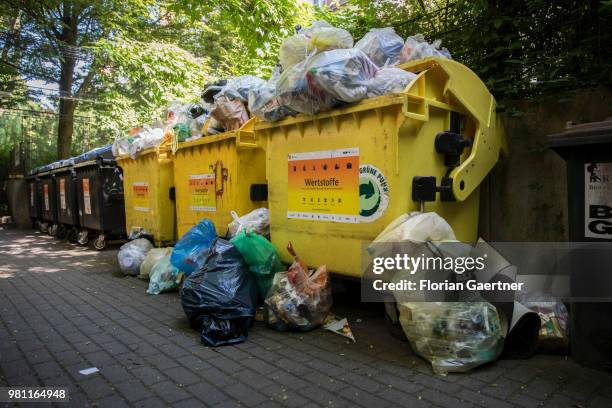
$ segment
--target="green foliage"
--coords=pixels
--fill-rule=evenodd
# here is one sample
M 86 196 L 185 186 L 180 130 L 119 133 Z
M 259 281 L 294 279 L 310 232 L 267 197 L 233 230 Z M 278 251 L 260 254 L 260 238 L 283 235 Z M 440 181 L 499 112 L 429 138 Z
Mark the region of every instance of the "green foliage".
M 393 26 L 402 37 L 421 33 L 431 41 L 438 39 L 451 51 L 453 57 L 471 68 L 482 78 L 498 99 L 514 99 L 531 98 L 552 93 L 612 82 L 612 34 L 609 29 L 612 21 L 612 2 L 596 0 L 581 1 L 575 0 L 515 0 L 511 1 L 491 0 L 373 0 L 350 0 L 348 6 L 330 15 L 329 11 L 319 12 L 325 17 L 350 31 L 357 39 L 372 27 Z

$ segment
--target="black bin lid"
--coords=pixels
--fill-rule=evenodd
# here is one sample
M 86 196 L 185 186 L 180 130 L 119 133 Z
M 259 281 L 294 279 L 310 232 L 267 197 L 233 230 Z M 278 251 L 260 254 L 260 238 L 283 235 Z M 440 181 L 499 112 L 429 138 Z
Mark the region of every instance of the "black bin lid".
M 604 121 L 579 124 L 569 122 L 564 130 L 559 133 L 548 135 L 548 140 L 552 148 L 561 156 L 566 158 L 569 152 L 578 150 L 583 151 L 612 151 L 612 118 L 608 118 Z

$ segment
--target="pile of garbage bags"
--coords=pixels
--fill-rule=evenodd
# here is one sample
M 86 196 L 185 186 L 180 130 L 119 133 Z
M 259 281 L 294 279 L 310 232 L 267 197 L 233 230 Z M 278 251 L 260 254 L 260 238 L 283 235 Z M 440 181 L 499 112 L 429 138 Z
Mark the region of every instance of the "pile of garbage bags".
M 249 111 L 262 120 L 271 121 L 280 120 L 287 116 L 301 113 L 313 115 L 334 108 L 343 104 L 356 102 L 366 98 L 403 91 L 417 75 L 394 67 L 399 64 L 413 60 L 432 56 L 444 58 L 452 58 L 448 50 L 439 48 L 440 42 L 428 43 L 421 35 L 411 36 L 404 42 L 391 27 L 371 30 L 353 46 L 352 36 L 347 31 L 332 26 L 324 21 L 317 21 L 310 27 L 301 30 L 296 34 L 285 39 L 280 49 L 279 56 L 280 64 L 267 82 L 252 88 L 249 97 Z

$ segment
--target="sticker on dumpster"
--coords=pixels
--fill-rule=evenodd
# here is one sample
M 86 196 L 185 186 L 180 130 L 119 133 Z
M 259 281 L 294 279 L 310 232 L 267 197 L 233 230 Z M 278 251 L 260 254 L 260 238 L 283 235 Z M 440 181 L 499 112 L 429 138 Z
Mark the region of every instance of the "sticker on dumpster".
M 34 206 L 34 197 L 35 191 L 34 184 L 30 184 L 30 204 L 33 209 Z
M 133 192 L 133 196 L 134 210 L 144 212 L 149 212 L 149 184 L 146 182 L 134 182 L 132 185 Z
M 352 223 L 359 223 L 359 148 L 348 148 L 334 150 L 298 153 L 288 154 L 288 203 L 287 218 L 298 219 Z
M 359 208 L 360 222 L 373 222 L 384 214 L 389 202 L 389 187 L 385 175 L 376 167 L 369 164 L 360 165 L 359 171 L 360 175 L 359 180 Z
M 65 180 L 64 178 L 60 178 L 59 183 L 59 189 L 60 203 L 60 207 L 62 210 L 66 210 L 66 206 L 65 187 Z
M 92 214 L 91 207 L 90 190 L 90 186 L 89 179 L 85 177 L 82 181 L 83 191 L 84 206 L 84 210 L 85 214 Z
M 50 211 L 49 196 L 49 186 L 48 184 L 44 184 L 43 187 L 44 205 L 45 211 Z
M 612 163 L 585 163 L 585 237 L 596 238 L 612 239 Z
M 216 212 L 215 175 L 216 174 L 210 173 L 208 174 L 200 174 L 190 175 L 188 182 L 190 200 L 189 205 L 190 210 L 195 211 L 199 211 Z

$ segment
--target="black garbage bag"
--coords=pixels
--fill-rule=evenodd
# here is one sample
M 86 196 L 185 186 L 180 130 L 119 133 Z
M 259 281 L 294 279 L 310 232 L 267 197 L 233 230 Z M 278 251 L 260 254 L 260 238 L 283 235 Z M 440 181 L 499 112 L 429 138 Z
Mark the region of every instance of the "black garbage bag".
M 239 343 L 245 341 L 248 335 L 248 329 L 255 314 L 257 295 L 257 285 L 241 255 L 234 245 L 218 237 L 212 244 L 203 267 L 198 271 L 192 274 L 186 279 L 180 292 L 182 306 L 193 328 L 200 331 L 202 343 L 212 346 L 216 346 Z

